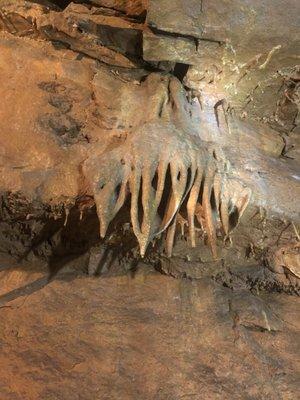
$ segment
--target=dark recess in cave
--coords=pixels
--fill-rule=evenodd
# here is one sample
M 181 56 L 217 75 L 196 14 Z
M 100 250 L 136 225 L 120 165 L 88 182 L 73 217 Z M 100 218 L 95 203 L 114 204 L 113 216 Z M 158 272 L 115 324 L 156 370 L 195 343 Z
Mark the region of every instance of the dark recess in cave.
M 173 74 L 182 82 L 188 71 L 189 67 L 189 65 L 181 63 L 176 63 Z

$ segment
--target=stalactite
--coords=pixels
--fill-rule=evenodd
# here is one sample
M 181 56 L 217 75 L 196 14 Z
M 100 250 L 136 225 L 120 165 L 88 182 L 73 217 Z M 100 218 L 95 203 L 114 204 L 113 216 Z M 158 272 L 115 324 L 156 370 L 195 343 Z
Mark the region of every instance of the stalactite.
M 124 144 L 103 154 L 91 156 L 85 163 L 83 169 L 85 175 L 92 188 L 100 222 L 100 235 L 104 238 L 109 225 L 124 204 L 126 199 L 130 196 L 130 212 L 133 231 L 139 243 L 141 256 L 143 257 L 150 242 L 161 233 L 167 230 L 166 243 L 166 254 L 171 257 L 175 236 L 177 215 L 184 202 L 187 210 L 189 234 L 192 246 L 196 246 L 195 223 L 195 216 L 201 209 L 201 221 L 214 258 L 217 258 L 217 237 L 216 232 L 217 222 L 220 221 L 224 234 L 228 235 L 231 228 L 230 223 L 230 212 L 238 212 L 238 220 L 247 206 L 250 196 L 250 192 L 242 188 L 238 181 L 228 180 L 226 174 L 227 166 L 223 156 L 217 155 L 215 150 L 205 146 L 197 137 L 187 135 L 177 130 L 174 126 L 151 123 L 141 127 L 128 137 Z

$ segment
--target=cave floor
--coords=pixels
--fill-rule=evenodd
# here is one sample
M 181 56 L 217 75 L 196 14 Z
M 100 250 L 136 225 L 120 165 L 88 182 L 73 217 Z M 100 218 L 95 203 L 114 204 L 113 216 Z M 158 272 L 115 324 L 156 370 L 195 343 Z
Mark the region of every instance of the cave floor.
M 299 298 L 279 293 L 266 294 L 249 292 L 245 290 L 233 291 L 208 279 L 193 280 L 177 279 L 162 275 L 141 263 L 134 274 L 103 277 L 88 277 L 78 270 L 65 268 L 49 282 L 46 269 L 20 265 L 0 256 L 0 277 L 2 282 L 0 294 L 0 400 L 64 400 L 71 399 L 90 400 L 94 399 L 109 400 L 121 399 L 125 400 L 234 399 L 297 399 L 299 387 L 299 365 L 296 358 L 299 353 Z

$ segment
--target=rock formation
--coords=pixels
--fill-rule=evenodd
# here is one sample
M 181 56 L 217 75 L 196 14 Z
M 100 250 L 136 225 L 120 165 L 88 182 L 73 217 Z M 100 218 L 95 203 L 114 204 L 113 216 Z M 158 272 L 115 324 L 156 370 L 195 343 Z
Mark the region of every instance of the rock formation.
M 251 102 L 259 101 L 254 93 L 266 86 L 275 63 L 278 69 L 277 51 L 289 52 L 286 35 L 293 35 L 293 29 L 282 33 L 282 44 L 267 51 L 274 37 L 264 31 L 263 20 L 256 24 L 262 35 L 260 53 L 252 57 L 252 47 L 257 33 L 248 34 L 247 40 L 250 44 L 245 54 L 245 39 L 239 40 L 241 32 L 250 22 L 255 7 L 240 11 L 245 18 L 244 23 L 228 29 L 231 14 L 225 14 L 221 29 L 215 32 L 206 27 L 221 13 L 212 7 L 201 9 L 197 3 L 186 8 L 179 3 L 163 6 L 163 13 L 157 2 L 143 3 L 93 2 L 82 4 L 54 2 L 3 1 L 1 5 L 2 86 L 1 151 L 2 163 L 1 184 L 3 207 L 4 232 L 10 224 L 5 214 L 7 199 L 21 196 L 28 205 L 25 215 L 17 221 L 28 231 L 24 252 L 30 251 L 39 232 L 31 231 L 28 221 L 38 218 L 32 204 L 39 204 L 45 220 L 60 218 L 65 227 L 70 209 L 77 209 L 84 221 L 85 209 L 91 210 L 95 201 L 100 222 L 100 234 L 104 237 L 109 224 L 129 198 L 131 205 L 130 220 L 143 256 L 150 242 L 167 229 L 166 253 L 171 256 L 178 212 L 185 213 L 192 246 L 196 246 L 194 217 L 196 212 L 199 225 L 212 249 L 213 258 L 217 258 L 217 236 L 228 237 L 230 229 L 237 224 L 253 193 L 250 206 L 266 210 L 270 220 L 277 218 L 297 224 L 299 213 L 297 201 L 299 190 L 297 170 L 299 161 L 287 154 L 298 154 L 296 144 L 287 144 L 297 129 L 297 66 L 291 64 L 292 54 L 277 71 L 284 83 L 278 95 L 277 120 L 247 109 L 243 99 L 245 90 L 251 91 L 255 82 Z M 10 251 L 5 233 L 4 246 Z M 265 120 L 265 124 L 257 123 L 256 119 Z M 45 230 L 43 223 L 39 223 L 41 230 Z M 223 63 L 222 71 L 217 65 Z M 246 62 L 246 57 L 254 59 Z
M 46 262 L 53 278 L 74 258 L 89 275 L 120 275 L 134 270 L 142 261 L 150 268 L 176 278 L 198 280 L 207 279 L 234 291 L 238 289 L 299 294 L 300 264 L 299 230 L 300 216 L 300 150 L 299 134 L 300 86 L 298 4 L 296 0 L 203 1 L 193 0 L 88 0 L 84 1 L 42 0 L 0 0 L 0 252 L 22 261 L 29 270 L 28 264 Z M 278 331 L 277 322 L 269 329 Z

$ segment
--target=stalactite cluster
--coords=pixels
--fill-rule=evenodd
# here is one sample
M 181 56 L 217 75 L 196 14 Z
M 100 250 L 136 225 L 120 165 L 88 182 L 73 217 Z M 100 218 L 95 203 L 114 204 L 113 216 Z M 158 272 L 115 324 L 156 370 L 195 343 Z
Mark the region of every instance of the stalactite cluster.
M 224 235 L 228 235 L 230 230 L 237 224 L 248 203 L 250 196 L 250 191 L 235 180 L 227 178 L 228 164 L 222 155 L 219 149 L 205 147 L 199 138 L 179 131 L 174 126 L 155 123 L 144 125 L 131 134 L 121 146 L 105 152 L 100 155 L 92 155 L 84 164 L 84 173 L 92 189 L 100 222 L 100 232 L 101 238 L 105 236 L 110 223 L 125 203 L 126 199 L 130 196 L 130 211 L 132 227 L 140 247 L 140 252 L 143 257 L 150 242 L 166 230 L 166 254 L 171 257 L 176 228 L 177 218 L 183 208 L 186 212 L 190 239 L 192 247 L 196 246 L 195 231 L 195 215 L 206 235 L 207 241 L 211 248 L 213 256 L 217 258 L 216 230 L 220 222 Z

